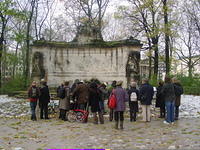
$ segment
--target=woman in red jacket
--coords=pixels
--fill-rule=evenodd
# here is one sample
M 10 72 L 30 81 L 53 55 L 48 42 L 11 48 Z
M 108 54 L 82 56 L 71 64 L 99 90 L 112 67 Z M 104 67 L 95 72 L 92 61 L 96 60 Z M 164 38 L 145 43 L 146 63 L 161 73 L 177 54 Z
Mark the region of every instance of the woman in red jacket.
M 40 94 L 39 89 L 36 85 L 36 81 L 33 81 L 31 86 L 29 87 L 28 91 L 28 95 L 30 103 L 31 111 L 31 120 L 35 121 L 37 120 L 36 118 L 36 114 L 35 112 L 37 104 L 38 99 Z

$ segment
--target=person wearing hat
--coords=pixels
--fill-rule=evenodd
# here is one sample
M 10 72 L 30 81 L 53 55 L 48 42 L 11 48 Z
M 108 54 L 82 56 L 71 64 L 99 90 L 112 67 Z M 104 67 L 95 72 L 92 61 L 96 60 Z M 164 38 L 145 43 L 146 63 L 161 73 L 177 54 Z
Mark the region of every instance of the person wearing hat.
M 143 79 L 142 82 L 142 84 L 139 91 L 140 93 L 140 98 L 142 109 L 142 113 L 143 121 L 146 122 L 150 122 L 151 118 L 150 106 L 151 106 L 152 101 L 154 93 L 153 87 L 149 84 L 148 79 Z
M 36 116 L 36 112 L 35 112 L 37 104 L 38 99 L 40 94 L 40 91 L 36 84 L 36 81 L 33 81 L 31 85 L 28 90 L 28 95 L 30 103 L 31 111 L 31 120 L 35 121 L 37 120 Z
M 123 126 L 124 116 L 125 106 L 125 102 L 129 101 L 128 100 L 128 95 L 126 91 L 126 90 L 123 89 L 122 86 L 123 81 L 119 81 L 116 83 L 116 87 L 117 86 L 115 90 L 113 90 L 113 94 L 115 95 L 116 99 L 116 108 L 114 110 L 115 127 L 115 129 L 118 129 L 119 121 L 120 119 L 120 129 L 121 129 L 125 128 Z
M 136 118 L 138 110 L 138 106 L 139 94 L 139 90 L 136 89 L 136 84 L 137 86 L 136 82 L 131 82 L 130 87 L 129 91 L 128 89 L 129 100 L 130 116 L 130 121 L 133 122 L 131 121 L 136 121 Z
M 47 82 L 43 79 L 41 79 L 40 94 L 39 100 L 40 114 L 40 119 L 49 119 L 48 116 L 48 104 L 50 101 L 50 96 L 49 89 L 47 85 Z

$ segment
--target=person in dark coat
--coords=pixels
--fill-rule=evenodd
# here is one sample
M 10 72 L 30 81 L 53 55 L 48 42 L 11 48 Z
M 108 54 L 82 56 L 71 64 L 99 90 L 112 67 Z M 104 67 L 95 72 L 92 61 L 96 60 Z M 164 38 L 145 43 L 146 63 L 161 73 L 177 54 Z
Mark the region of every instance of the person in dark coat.
M 48 116 L 48 103 L 50 102 L 50 98 L 49 89 L 47 85 L 47 82 L 43 79 L 41 80 L 40 95 L 39 99 L 40 115 L 40 119 L 49 119 Z M 43 118 L 43 114 L 44 112 L 44 116 Z
M 142 109 L 142 114 L 144 123 L 145 122 L 150 122 L 151 118 L 150 106 L 151 106 L 154 93 L 153 87 L 148 83 L 148 79 L 143 79 L 142 82 L 142 84 L 139 91 L 140 93 L 140 98 Z
M 114 110 L 115 125 L 115 129 L 118 129 L 119 121 L 120 119 L 120 129 L 123 129 L 124 113 L 126 107 L 125 102 L 128 102 L 128 95 L 126 91 L 126 90 L 123 89 L 122 86 L 123 81 L 118 81 L 116 84 L 117 87 L 115 87 L 117 88 L 113 90 L 113 93 L 116 97 L 116 108 Z
M 99 87 L 99 88 L 101 95 L 100 108 L 103 114 L 105 113 L 104 101 L 107 99 L 108 91 L 106 89 L 106 85 L 105 84 L 101 84 Z
M 91 106 L 91 111 L 93 114 L 94 124 L 98 124 L 98 120 L 99 120 L 101 124 L 104 124 L 103 113 L 100 108 L 100 105 L 101 97 L 99 89 L 97 88 L 97 84 L 94 82 L 93 81 L 90 85 L 89 92 L 89 106 Z M 98 119 L 97 115 L 97 112 L 99 117 Z
M 89 87 L 81 81 L 82 82 L 79 82 L 72 95 L 73 100 L 75 101 L 76 98 L 76 104 L 77 104 L 79 109 L 86 110 L 87 105 L 89 96 Z
M 36 109 L 38 99 L 40 95 L 40 91 L 38 87 L 36 85 L 36 81 L 33 81 L 31 86 L 29 87 L 28 92 L 28 97 L 30 102 L 31 112 L 31 120 L 36 121 L 37 119 L 35 111 Z
M 156 107 L 159 107 L 160 109 L 160 117 L 158 118 L 165 118 L 165 102 L 161 92 L 164 82 L 163 81 L 159 81 L 159 86 L 157 87 L 156 100 Z
M 64 93 L 64 98 L 61 98 L 59 101 L 60 116 L 61 120 L 66 121 L 69 119 L 67 117 L 66 119 L 66 114 L 70 109 L 70 93 L 69 82 L 67 81 L 64 82 L 64 88 L 63 86 L 64 90 L 65 94 Z
M 113 92 L 114 89 L 116 89 L 116 83 L 118 83 L 114 80 L 111 85 L 111 86 L 108 90 L 109 98 Z M 114 110 L 110 108 L 109 115 L 109 121 L 112 121 L 113 119 L 114 114 Z M 109 100 L 108 98 L 108 102 L 109 104 Z
M 130 87 L 129 91 L 128 89 L 129 101 L 130 115 L 130 119 L 131 123 L 132 121 L 136 121 L 137 114 L 138 110 L 138 106 L 139 94 L 139 90 L 136 89 L 136 82 L 131 82 Z
M 183 93 L 183 88 L 180 83 L 180 81 L 176 78 L 171 79 L 173 80 L 173 82 L 175 90 L 175 97 L 176 95 L 175 102 L 175 120 L 178 120 L 179 116 L 179 107 L 181 103 L 181 96 Z
M 70 93 L 73 93 L 77 86 L 80 81 L 78 80 L 80 79 L 76 79 L 72 85 L 70 89 Z
M 165 77 L 165 82 L 161 91 L 164 98 L 166 110 L 166 120 L 162 123 L 168 124 L 172 123 L 173 125 L 174 121 L 174 116 L 175 100 L 175 93 L 174 86 L 172 82 L 170 77 L 168 76 Z

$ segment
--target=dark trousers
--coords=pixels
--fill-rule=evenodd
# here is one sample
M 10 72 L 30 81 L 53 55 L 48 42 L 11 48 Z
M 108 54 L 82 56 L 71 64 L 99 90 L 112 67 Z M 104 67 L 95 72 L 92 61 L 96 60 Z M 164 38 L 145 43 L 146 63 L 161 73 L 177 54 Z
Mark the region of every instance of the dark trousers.
M 124 114 L 123 116 L 124 112 L 122 111 L 118 111 L 114 112 L 114 117 L 116 122 L 118 122 L 120 119 L 120 121 L 124 121 Z
M 47 119 L 48 119 L 48 103 L 41 103 L 40 106 L 40 118 L 43 119 L 43 115 L 44 113 L 44 118 Z
M 114 112 L 113 109 L 110 109 L 109 116 L 109 120 L 112 121 L 113 119 Z
M 175 106 L 175 120 L 178 120 L 179 114 L 179 106 Z
M 67 111 L 63 109 L 60 109 L 60 114 L 59 118 L 63 120 L 64 120 L 68 119 L 66 117 L 66 113 Z
M 36 113 L 35 112 L 37 104 L 37 100 L 36 102 L 30 102 L 31 112 L 31 120 L 36 120 Z
M 137 111 L 133 110 L 130 110 L 130 121 L 136 121 L 136 119 Z
M 104 120 L 103 113 L 102 112 L 94 112 L 93 113 L 94 124 L 98 124 L 98 119 L 100 122 L 100 124 L 104 124 Z M 98 117 L 97 114 L 97 113 L 98 113 Z
M 102 100 L 98 102 L 100 103 L 99 104 L 101 112 L 104 114 L 105 110 L 104 105 L 104 101 Z
M 160 118 L 165 118 L 165 116 L 166 112 L 165 107 L 160 107 Z

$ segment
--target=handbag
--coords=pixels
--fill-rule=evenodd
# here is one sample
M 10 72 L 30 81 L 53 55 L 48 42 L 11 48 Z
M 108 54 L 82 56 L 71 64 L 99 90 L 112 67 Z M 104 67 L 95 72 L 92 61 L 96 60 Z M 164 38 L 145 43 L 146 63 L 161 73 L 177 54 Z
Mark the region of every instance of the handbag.
M 109 99 L 108 106 L 110 109 L 115 109 L 117 104 L 116 95 L 115 97 L 114 93 L 112 93 Z

